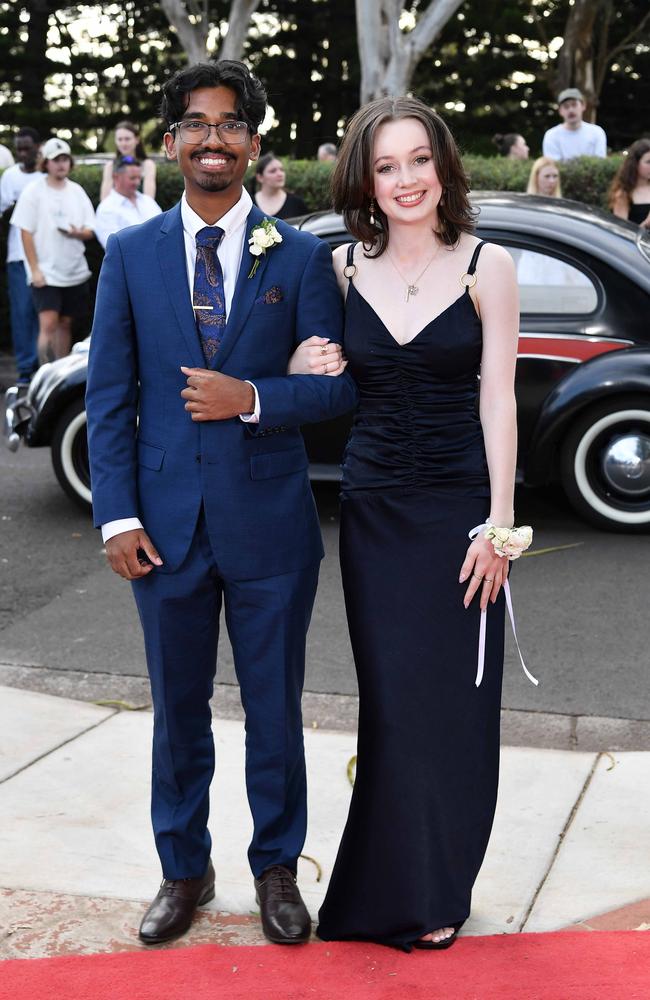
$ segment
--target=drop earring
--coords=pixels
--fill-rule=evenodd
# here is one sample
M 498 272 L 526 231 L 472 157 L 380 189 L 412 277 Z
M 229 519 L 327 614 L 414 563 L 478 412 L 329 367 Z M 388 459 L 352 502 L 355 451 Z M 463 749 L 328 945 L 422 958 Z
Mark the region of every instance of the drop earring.
M 374 198 L 371 198 L 369 212 L 369 221 L 371 226 L 375 228 L 375 215 L 374 217 L 375 205 Z

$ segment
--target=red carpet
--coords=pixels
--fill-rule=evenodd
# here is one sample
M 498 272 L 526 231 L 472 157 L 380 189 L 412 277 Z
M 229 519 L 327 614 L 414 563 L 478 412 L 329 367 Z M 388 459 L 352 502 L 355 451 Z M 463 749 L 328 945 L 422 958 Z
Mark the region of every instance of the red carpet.
M 650 996 L 650 933 L 627 931 L 509 935 L 461 938 L 449 951 L 436 953 L 416 952 L 408 955 L 374 945 L 315 943 L 305 947 L 236 947 L 204 946 L 154 952 L 137 952 L 37 960 L 10 960 L 0 963 L 0 1000 L 234 1000 L 602 1000 L 647 1000 Z

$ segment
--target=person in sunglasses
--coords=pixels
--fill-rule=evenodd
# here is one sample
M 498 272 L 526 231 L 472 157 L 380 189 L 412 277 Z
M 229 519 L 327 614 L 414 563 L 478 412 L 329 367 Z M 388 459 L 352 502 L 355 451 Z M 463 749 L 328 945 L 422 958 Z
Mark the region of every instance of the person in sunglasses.
M 100 202 L 96 211 L 95 235 L 105 250 L 109 235 L 130 226 L 137 225 L 160 214 L 162 210 L 154 199 L 139 190 L 142 179 L 142 165 L 134 156 L 127 155 L 116 160 L 112 171 L 113 188 L 107 198 Z
M 102 532 L 110 567 L 132 585 L 144 633 L 154 712 L 151 818 L 164 881 L 140 926 L 140 940 L 151 945 L 179 936 L 189 928 L 197 907 L 221 891 L 210 859 L 209 790 L 215 764 L 210 709 L 222 602 L 246 715 L 246 780 L 254 830 L 248 853 L 265 935 L 276 943 L 304 942 L 311 934 L 311 921 L 296 884 L 296 867 L 306 833 L 306 785 L 301 712 L 305 643 L 323 550 L 300 425 L 334 417 L 355 407 L 357 392 L 347 373 L 325 379 L 341 365 L 342 305 L 326 243 L 263 215 L 242 186 L 247 167 L 260 156 L 259 125 L 267 111 L 265 90 L 243 63 L 223 60 L 182 69 L 162 88 L 166 154 L 184 174 L 184 193 L 179 204 L 161 216 L 110 236 L 99 280 L 89 359 L 87 408 L 94 518 Z M 289 361 L 299 344 L 319 336 L 323 370 L 316 375 L 287 374 Z M 227 822 L 227 805 L 220 804 L 220 823 Z

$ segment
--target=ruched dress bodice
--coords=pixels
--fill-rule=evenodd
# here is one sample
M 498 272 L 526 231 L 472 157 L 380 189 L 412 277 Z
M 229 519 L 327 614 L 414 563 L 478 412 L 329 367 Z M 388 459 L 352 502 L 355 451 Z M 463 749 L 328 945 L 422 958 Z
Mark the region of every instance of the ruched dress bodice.
M 350 281 L 346 305 L 345 351 L 360 397 L 343 463 L 342 496 L 345 500 L 374 491 L 428 489 L 484 497 L 490 492 L 482 429 L 478 413 L 479 372 L 482 348 L 482 325 L 467 289 L 405 345 L 399 345 L 372 307 Z

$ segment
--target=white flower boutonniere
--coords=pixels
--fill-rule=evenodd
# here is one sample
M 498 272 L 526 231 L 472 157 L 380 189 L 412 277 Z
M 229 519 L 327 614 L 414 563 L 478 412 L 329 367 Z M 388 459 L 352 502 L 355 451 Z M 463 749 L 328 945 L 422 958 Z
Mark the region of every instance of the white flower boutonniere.
M 277 231 L 274 220 L 265 217 L 262 222 L 253 227 L 249 240 L 249 251 L 256 258 L 249 273 L 248 278 L 253 277 L 259 265 L 261 256 L 266 254 L 267 250 L 282 242 L 282 237 Z

